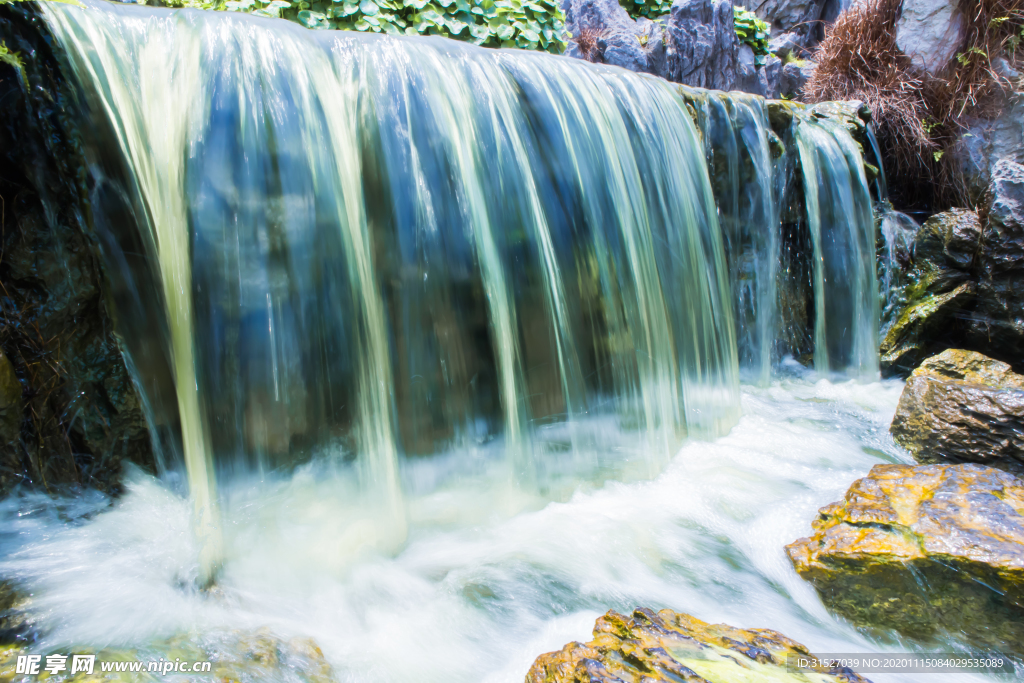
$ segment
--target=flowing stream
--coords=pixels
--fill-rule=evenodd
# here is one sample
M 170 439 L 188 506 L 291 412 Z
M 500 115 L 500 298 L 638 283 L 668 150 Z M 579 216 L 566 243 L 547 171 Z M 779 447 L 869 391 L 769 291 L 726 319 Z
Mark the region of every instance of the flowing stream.
M 785 130 L 773 129 L 765 102 L 752 96 L 690 90 L 650 77 L 544 54 L 479 49 L 456 41 L 309 31 L 291 23 L 228 14 L 87 2 L 84 7 L 47 3 L 43 10 L 75 89 L 92 192 L 90 209 L 104 254 L 126 358 L 142 395 L 161 466 L 155 477 L 133 471 L 118 501 L 91 494 L 69 501 L 27 497 L 5 501 L 4 572 L 33 592 L 32 609 L 48 645 L 137 646 L 176 634 L 269 627 L 282 636 L 314 636 L 343 681 L 518 681 L 537 654 L 587 636 L 596 616 L 608 608 L 667 607 L 742 626 L 773 627 L 819 650 L 878 649 L 825 611 L 811 588 L 796 577 L 781 548 L 809 531 L 816 508 L 833 501 L 874 463 L 902 459 L 886 433 L 901 385 L 877 382 L 879 314 L 874 222 L 860 148 L 844 127 L 792 108 Z

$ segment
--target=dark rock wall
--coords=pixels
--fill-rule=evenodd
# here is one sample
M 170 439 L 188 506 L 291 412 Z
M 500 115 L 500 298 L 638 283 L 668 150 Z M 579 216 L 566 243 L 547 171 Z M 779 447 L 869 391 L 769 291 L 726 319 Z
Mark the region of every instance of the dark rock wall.
M 64 77 L 45 24 L 30 3 L 0 6 L 0 34 L 10 50 L 18 52 L 24 65 L 23 76 L 13 66 L 0 65 L 0 272 L 0 492 L 5 493 L 20 482 L 52 491 L 77 484 L 115 491 L 122 461 L 127 460 L 153 471 L 155 459 L 144 412 L 115 335 L 109 295 L 88 201 L 91 180 L 75 130 L 77 105 L 63 88 Z

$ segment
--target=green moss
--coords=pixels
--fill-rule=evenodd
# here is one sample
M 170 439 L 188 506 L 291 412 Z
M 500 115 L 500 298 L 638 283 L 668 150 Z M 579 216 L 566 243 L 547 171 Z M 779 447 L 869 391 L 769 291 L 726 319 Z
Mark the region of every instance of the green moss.
M 762 67 L 769 52 L 768 38 L 769 30 L 767 23 L 758 18 L 756 14 L 740 7 L 734 7 L 734 25 L 735 31 L 740 41 L 752 47 L 755 57 L 755 63 Z

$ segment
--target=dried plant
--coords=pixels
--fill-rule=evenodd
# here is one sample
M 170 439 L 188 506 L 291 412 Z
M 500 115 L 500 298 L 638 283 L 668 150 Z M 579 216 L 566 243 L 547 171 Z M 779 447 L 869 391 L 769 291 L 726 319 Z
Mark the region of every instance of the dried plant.
M 979 199 L 970 195 L 953 149 L 970 118 L 997 116 L 1005 102 L 1005 94 L 1020 85 L 1011 83 L 997 66 L 1002 59 L 1012 70 L 1024 55 L 1024 0 L 961 0 L 957 10 L 963 18 L 952 61 L 934 75 L 916 67 L 896 45 L 896 24 L 902 8 L 902 0 L 870 0 L 843 13 L 827 32 L 815 55 L 819 65 L 803 92 L 810 101 L 833 99 L 862 99 L 871 107 L 881 148 L 894 189 L 904 203 L 972 205 Z
M 587 61 L 592 62 L 596 62 L 600 61 L 600 52 L 598 44 L 600 39 L 603 35 L 604 31 L 588 26 L 584 26 L 579 29 L 578 34 L 573 37 L 571 41 L 575 42 L 583 58 Z

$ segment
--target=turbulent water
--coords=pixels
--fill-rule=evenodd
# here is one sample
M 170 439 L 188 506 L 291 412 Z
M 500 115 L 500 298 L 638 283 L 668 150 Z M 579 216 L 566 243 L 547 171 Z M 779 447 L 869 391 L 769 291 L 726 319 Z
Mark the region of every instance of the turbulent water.
M 71 68 L 91 181 L 91 212 L 104 252 L 126 354 L 147 410 L 161 466 L 156 478 L 134 471 L 121 498 L 11 499 L 5 502 L 2 571 L 28 589 L 45 645 L 139 646 L 175 634 L 269 627 L 278 635 L 315 637 L 343 681 L 520 681 L 535 655 L 587 636 L 595 617 L 608 608 L 667 607 L 742 626 L 774 627 L 820 651 L 879 648 L 827 614 L 812 589 L 796 577 L 781 547 L 807 532 L 816 508 L 833 501 L 874 463 L 901 458 L 886 434 L 900 385 L 877 383 L 878 294 L 870 197 L 858 146 L 842 126 L 794 111 L 792 127 L 775 137 L 763 99 L 687 90 L 654 78 L 548 55 L 481 49 L 451 41 L 308 31 L 290 23 L 192 10 L 171 11 L 91 2 L 84 8 L 50 4 L 42 11 Z M 785 354 L 802 355 L 816 370 L 800 370 Z
M 485 451 L 420 462 L 402 472 L 408 496 L 409 541 L 397 555 L 353 552 L 365 541 L 351 525 L 350 478 L 309 467 L 257 484 L 238 482 L 227 491 L 225 561 L 217 592 L 205 596 L 182 581 L 198 568 L 198 552 L 190 537 L 190 506 L 152 477 L 136 475 L 115 507 L 85 522 L 63 522 L 46 498 L 32 514 L 15 515 L 13 502 L 7 502 L 4 575 L 17 577 L 34 593 L 33 608 L 50 630 L 45 645 L 135 645 L 183 632 L 207 634 L 242 628 L 269 627 L 280 636 L 314 636 L 341 680 L 383 683 L 392 681 L 520 683 L 534 657 L 573 640 L 587 640 L 595 618 L 608 609 L 628 610 L 639 605 L 688 611 L 705 620 L 776 629 L 820 652 L 906 651 L 907 645 L 874 643 L 826 612 L 812 587 L 795 575 L 782 546 L 808 533 L 817 508 L 840 498 L 849 484 L 876 463 L 904 460 L 886 431 L 902 384 L 814 381 L 803 373 L 743 392 L 743 417 L 727 437 L 686 445 L 655 480 L 603 483 L 603 472 L 579 471 L 570 480 L 579 490 L 563 501 L 511 487 L 495 454 Z M 64 519 L 106 504 L 106 500 L 67 502 Z M 874 682 L 916 680 L 913 675 L 870 674 Z M 915 678 L 938 682 L 945 677 L 929 673 Z

